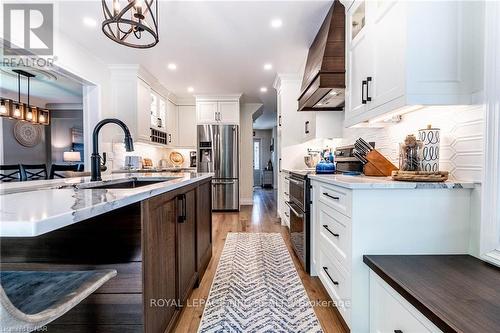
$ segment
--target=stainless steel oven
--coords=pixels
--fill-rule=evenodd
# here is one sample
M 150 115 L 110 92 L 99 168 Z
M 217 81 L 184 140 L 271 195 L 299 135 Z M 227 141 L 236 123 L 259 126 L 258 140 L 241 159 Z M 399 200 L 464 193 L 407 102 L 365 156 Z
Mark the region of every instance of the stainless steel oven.
M 290 209 L 290 227 L 289 229 L 292 246 L 306 272 L 310 273 L 310 187 L 309 180 L 306 173 L 292 172 L 291 171 L 289 179 L 289 193 L 290 201 L 286 202 L 287 205 Z

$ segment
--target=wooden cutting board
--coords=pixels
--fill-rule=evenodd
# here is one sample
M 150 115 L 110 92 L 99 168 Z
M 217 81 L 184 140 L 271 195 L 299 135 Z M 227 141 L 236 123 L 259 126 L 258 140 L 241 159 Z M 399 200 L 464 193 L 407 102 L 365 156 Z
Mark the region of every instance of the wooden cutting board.
M 447 180 L 449 176 L 449 172 L 445 171 L 434 172 L 414 171 L 392 171 L 392 179 L 397 181 L 420 182 L 443 182 Z

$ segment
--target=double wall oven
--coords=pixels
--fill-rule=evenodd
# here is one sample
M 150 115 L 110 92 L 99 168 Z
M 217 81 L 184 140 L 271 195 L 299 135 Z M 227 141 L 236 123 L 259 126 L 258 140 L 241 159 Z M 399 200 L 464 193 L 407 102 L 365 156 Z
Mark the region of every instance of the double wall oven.
M 306 272 L 310 273 L 310 241 L 311 237 L 310 214 L 310 183 L 306 172 L 291 172 L 289 179 L 289 195 L 290 201 L 286 202 L 286 204 L 290 210 L 290 229 L 289 229 L 292 246 Z

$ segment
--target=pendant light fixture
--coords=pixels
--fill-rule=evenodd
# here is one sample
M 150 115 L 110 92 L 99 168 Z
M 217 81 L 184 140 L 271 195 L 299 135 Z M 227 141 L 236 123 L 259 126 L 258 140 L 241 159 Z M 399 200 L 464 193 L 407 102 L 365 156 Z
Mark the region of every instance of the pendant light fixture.
M 49 125 L 50 121 L 50 117 L 49 110 L 43 109 L 30 105 L 30 79 L 36 76 L 35 75 L 23 70 L 16 69 L 11 70 L 17 74 L 18 86 L 18 98 L 17 102 L 8 99 L 0 98 L 0 116 L 20 120 L 27 121 L 36 124 Z M 27 79 L 27 103 L 21 103 L 21 76 L 26 77 Z
M 104 16 L 104 20 L 102 24 L 102 29 L 105 35 L 117 43 L 134 48 L 150 48 L 154 46 L 159 42 L 158 31 L 158 0 L 102 0 Z

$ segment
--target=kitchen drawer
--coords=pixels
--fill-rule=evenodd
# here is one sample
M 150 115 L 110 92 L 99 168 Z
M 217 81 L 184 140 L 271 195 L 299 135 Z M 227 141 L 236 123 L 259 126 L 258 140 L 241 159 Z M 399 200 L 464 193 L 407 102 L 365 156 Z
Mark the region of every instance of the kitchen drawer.
M 351 219 L 328 206 L 322 202 L 318 202 L 318 218 L 319 238 L 320 246 L 330 255 L 334 255 L 344 268 L 350 272 L 351 243 Z
M 283 200 L 282 198 L 280 201 L 280 216 L 282 220 L 282 225 L 286 225 L 289 226 L 290 224 L 290 210 L 288 206 L 286 205 L 285 201 L 286 201 L 290 200 L 287 198 Z
M 375 273 L 370 270 L 370 332 L 391 333 L 396 332 L 411 333 L 442 332 L 392 288 Z
M 352 206 L 351 197 L 352 199 L 351 191 L 347 189 L 337 186 L 324 184 L 320 183 L 319 186 L 320 201 L 332 208 L 349 217 L 351 217 Z
M 351 280 L 349 275 L 335 258 L 327 254 L 324 249 L 320 247 L 319 249 L 318 266 L 315 268 L 323 285 L 332 299 L 337 304 L 335 304 L 340 313 L 348 325 L 350 326 L 351 307 Z

